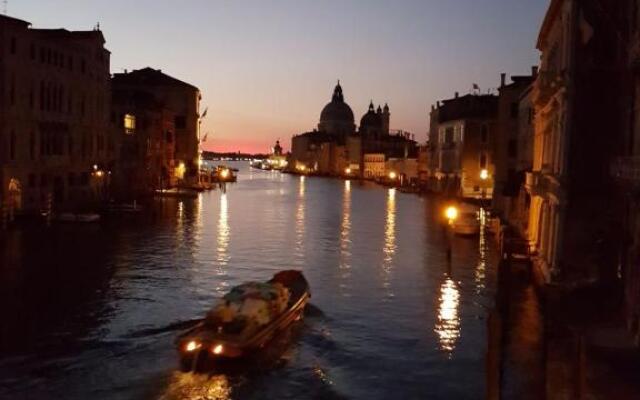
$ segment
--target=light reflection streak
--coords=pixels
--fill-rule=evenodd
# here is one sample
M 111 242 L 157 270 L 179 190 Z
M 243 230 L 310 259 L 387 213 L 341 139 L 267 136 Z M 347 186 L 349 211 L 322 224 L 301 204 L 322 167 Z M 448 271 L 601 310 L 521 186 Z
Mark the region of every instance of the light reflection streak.
M 344 183 L 343 200 L 343 213 L 341 225 L 340 242 L 340 262 L 339 267 L 341 271 L 341 278 L 342 282 L 340 285 L 340 289 L 348 289 L 348 280 L 351 275 L 351 241 L 350 237 L 351 229 L 351 182 L 347 179 Z
M 184 202 L 179 200 L 178 205 L 176 219 L 176 237 L 179 245 L 184 244 L 185 238 L 185 234 L 184 230 L 185 226 L 185 217 Z
M 388 190 L 386 215 L 385 234 L 385 239 L 383 251 L 384 255 L 383 266 L 382 270 L 383 274 L 383 287 L 388 291 L 387 296 L 393 297 L 393 293 L 390 292 L 390 278 L 393 262 L 397 247 L 396 242 L 396 188 L 392 188 Z
M 175 373 L 171 378 L 165 393 L 159 398 L 162 400 L 226 400 L 231 398 L 232 389 L 228 379 L 225 375 L 217 375 L 211 376 L 207 374 L 179 373 Z
M 485 287 L 486 270 L 488 246 L 486 234 L 487 213 L 484 209 L 480 209 L 480 225 L 479 248 L 479 254 L 478 263 L 475 270 L 475 277 L 474 281 L 475 285 L 476 293 L 480 293 Z
M 227 193 L 220 193 L 220 205 L 218 222 L 217 227 L 217 266 L 216 273 L 219 278 L 219 283 L 216 289 L 220 294 L 225 293 L 228 283 L 222 277 L 227 275 L 226 267 L 228 264 L 230 258 L 228 252 L 230 237 L 230 231 Z
M 458 340 L 460 336 L 460 323 L 459 308 L 460 294 L 456 283 L 448 276 L 440 288 L 440 293 L 437 320 L 434 331 L 439 335 L 439 344 L 441 350 L 450 353 L 455 349 Z
M 301 264 L 303 263 L 304 251 L 305 222 L 305 177 L 300 175 L 299 183 L 299 187 L 295 223 L 296 241 L 295 254 L 297 261 Z

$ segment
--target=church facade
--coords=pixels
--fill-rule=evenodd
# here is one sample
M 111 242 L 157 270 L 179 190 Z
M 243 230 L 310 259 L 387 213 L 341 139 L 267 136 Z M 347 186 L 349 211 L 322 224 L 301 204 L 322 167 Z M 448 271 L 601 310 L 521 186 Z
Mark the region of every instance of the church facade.
M 349 104 L 345 102 L 343 90 L 339 82 L 334 89 L 331 100 L 323 109 L 320 114 L 320 120 L 316 130 L 292 136 L 291 156 L 289 162 L 289 169 L 295 172 L 314 173 L 323 175 L 364 177 L 364 160 L 366 154 L 383 154 L 385 159 L 415 157 L 417 150 L 416 142 L 411 139 L 409 135 L 402 132 L 393 134 L 390 130 L 390 110 L 388 105 L 375 107 L 372 101 L 367 111 L 361 118 L 359 129 L 357 129 L 353 112 Z

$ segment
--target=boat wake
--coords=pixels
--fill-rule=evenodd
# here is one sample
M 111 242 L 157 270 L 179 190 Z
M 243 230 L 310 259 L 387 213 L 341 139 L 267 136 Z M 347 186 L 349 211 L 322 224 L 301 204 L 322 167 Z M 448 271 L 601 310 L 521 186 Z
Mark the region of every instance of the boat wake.
M 202 320 L 201 318 L 175 322 L 163 327 L 143 329 L 123 335 L 123 338 L 128 339 L 140 338 L 158 335 L 160 334 L 188 329 L 194 326 Z

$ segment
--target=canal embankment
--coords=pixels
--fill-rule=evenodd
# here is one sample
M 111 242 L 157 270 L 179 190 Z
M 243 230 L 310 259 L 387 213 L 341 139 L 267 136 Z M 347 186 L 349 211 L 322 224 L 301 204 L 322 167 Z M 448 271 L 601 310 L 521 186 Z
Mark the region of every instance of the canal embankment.
M 511 257 L 510 240 L 521 240 L 517 238 L 501 237 L 502 259 L 498 268 L 495 310 L 488 321 L 487 399 L 536 399 L 559 400 L 623 399 L 633 398 L 640 388 L 637 377 L 640 354 L 637 345 L 627 333 L 621 309 L 620 290 L 615 285 L 570 287 L 547 283 L 535 263 L 535 256 Z

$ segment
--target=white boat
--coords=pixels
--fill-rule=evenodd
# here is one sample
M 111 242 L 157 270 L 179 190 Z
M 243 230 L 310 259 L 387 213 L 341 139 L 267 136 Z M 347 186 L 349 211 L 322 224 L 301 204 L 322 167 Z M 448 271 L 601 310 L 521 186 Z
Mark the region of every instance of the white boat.
M 454 233 L 458 235 L 470 236 L 479 235 L 481 227 L 479 212 L 476 207 L 468 206 L 462 206 L 456 219 L 451 224 L 451 228 Z

